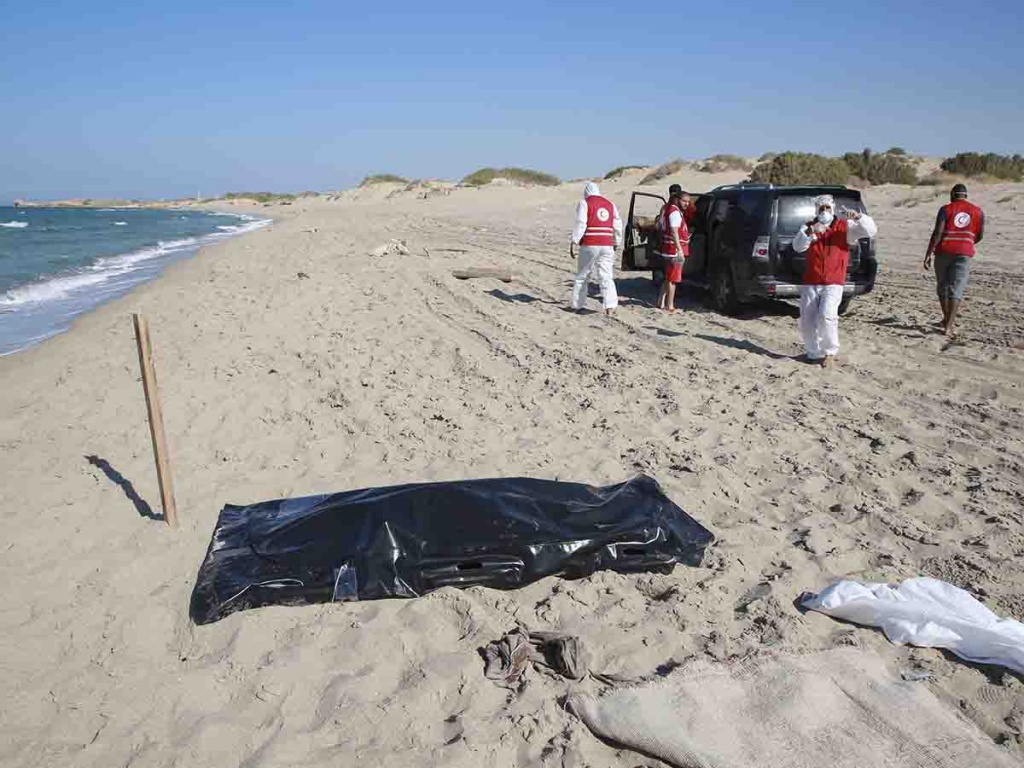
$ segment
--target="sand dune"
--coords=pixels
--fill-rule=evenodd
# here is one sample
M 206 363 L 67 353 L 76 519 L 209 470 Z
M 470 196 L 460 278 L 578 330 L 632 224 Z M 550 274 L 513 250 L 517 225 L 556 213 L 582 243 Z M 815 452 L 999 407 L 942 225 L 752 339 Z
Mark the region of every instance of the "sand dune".
M 0 362 L 0 501 L 6 532 L 0 571 L 5 597 L 0 617 L 0 763 L 11 766 L 574 765 L 632 767 L 643 759 L 595 740 L 558 702 L 570 684 L 537 674 L 517 696 L 484 679 L 476 649 L 518 623 L 578 633 L 594 652 L 596 670 L 645 677 L 697 658 L 727 659 L 755 653 L 860 646 L 881 654 L 893 670 L 927 670 L 927 686 L 1016 756 L 1023 756 L 1024 686 L 1014 675 L 968 666 L 937 651 L 892 647 L 880 633 L 797 612 L 793 600 L 841 575 L 880 581 L 930 574 L 971 590 L 999 613 L 1024 620 L 1024 318 L 1020 239 L 1024 229 L 1024 184 L 971 188 L 990 219 L 954 345 L 936 333 L 933 284 L 919 267 L 943 189 L 880 186 L 864 193 L 879 225 L 879 286 L 841 321 L 843 366 L 829 373 L 797 363 L 796 310 L 788 304 L 757 306 L 736 318 L 720 316 L 686 293 L 687 310 L 670 317 L 653 310 L 654 294 L 646 275 L 618 275 L 623 308 L 613 319 L 566 314 L 571 266 L 566 247 L 578 185 L 550 188 L 486 187 L 423 197 L 387 186 L 258 210 L 276 217 L 271 227 L 209 249 L 126 298 L 83 318 L 72 332 Z M 605 484 L 639 471 L 651 474 L 718 538 L 701 568 L 678 568 L 670 575 L 599 574 L 575 583 L 551 578 L 515 592 L 445 589 L 417 600 L 253 610 L 198 629 L 187 622 L 188 597 L 220 505 L 417 480 L 526 475 Z M 131 311 L 146 312 L 152 329 L 182 525 L 177 535 L 146 516 L 159 510 L 130 318 Z M 456 281 L 450 270 L 478 264 L 513 268 L 518 282 Z M 687 173 L 675 181 L 697 191 L 744 175 Z M 624 210 L 640 171 L 601 186 Z M 408 257 L 366 255 L 392 238 L 407 241 Z

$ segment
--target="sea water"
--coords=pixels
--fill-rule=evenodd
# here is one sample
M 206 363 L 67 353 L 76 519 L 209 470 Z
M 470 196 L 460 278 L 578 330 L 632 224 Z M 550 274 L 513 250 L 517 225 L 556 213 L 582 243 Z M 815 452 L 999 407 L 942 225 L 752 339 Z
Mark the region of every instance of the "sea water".
M 204 245 L 267 225 L 271 221 L 250 216 L 176 209 L 15 208 L 0 206 L 0 356 L 18 351 L 67 330 L 75 317 L 109 300 L 122 296 L 139 284 L 158 276 L 168 264 L 188 257 Z

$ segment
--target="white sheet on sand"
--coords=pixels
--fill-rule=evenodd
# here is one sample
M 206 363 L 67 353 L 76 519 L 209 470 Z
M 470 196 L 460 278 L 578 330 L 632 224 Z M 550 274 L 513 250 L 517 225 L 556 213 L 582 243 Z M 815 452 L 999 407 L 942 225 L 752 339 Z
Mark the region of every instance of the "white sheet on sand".
M 840 581 L 802 603 L 804 607 L 840 619 L 880 628 L 891 642 L 926 647 L 944 648 L 969 661 L 1005 666 L 1024 674 L 1024 624 L 1012 619 L 1001 618 L 965 591 L 939 580 L 921 577 L 909 579 L 897 585 Z
M 1004 768 L 1018 763 L 955 710 L 941 703 L 923 682 L 904 682 L 890 672 L 881 657 L 855 649 L 838 649 L 821 653 L 767 657 L 734 665 L 702 661 L 655 682 L 638 687 L 614 690 L 600 698 L 585 694 L 571 695 L 567 705 L 596 735 L 683 768 L 863 768 L 870 765 L 891 768 Z

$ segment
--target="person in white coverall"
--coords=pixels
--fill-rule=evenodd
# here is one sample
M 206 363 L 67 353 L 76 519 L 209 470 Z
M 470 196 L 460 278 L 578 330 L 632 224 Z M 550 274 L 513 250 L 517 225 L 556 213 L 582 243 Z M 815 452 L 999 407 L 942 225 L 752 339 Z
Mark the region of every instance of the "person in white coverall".
M 587 297 L 589 278 L 595 270 L 600 283 L 603 307 L 606 314 L 611 315 L 617 306 L 617 295 L 614 279 L 614 266 L 615 250 L 621 246 L 623 228 L 618 209 L 611 201 L 601 195 L 596 184 L 591 182 L 586 185 L 583 199 L 577 204 L 575 221 L 570 248 L 570 256 L 575 257 L 574 246 L 579 244 L 579 252 L 571 302 L 571 309 L 577 311 L 582 309 Z
M 837 218 L 833 196 L 825 194 L 814 198 L 816 218 L 801 227 L 795 235 L 792 244 L 794 252 L 807 254 L 800 294 L 800 311 L 799 328 L 804 344 L 808 361 L 820 363 L 826 368 L 834 365 L 839 348 L 838 312 L 846 279 L 850 246 L 862 238 L 871 238 L 877 234 L 877 226 L 871 217 L 856 211 L 846 211 L 844 216 Z

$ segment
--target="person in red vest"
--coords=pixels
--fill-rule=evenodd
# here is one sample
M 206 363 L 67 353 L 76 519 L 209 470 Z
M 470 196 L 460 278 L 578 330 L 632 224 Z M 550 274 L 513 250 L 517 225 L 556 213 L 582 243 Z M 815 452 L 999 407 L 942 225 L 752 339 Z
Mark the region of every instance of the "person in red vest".
M 614 279 L 614 268 L 615 250 L 622 245 L 622 223 L 618 209 L 611 201 L 601 195 L 596 184 L 591 182 L 586 185 L 583 199 L 577 204 L 575 225 L 570 246 L 570 256 L 574 257 L 574 245 L 580 245 L 571 303 L 572 310 L 581 311 L 586 300 L 589 280 L 592 273 L 596 272 L 601 287 L 602 303 L 606 315 L 611 315 L 617 306 L 617 294 Z
M 862 238 L 871 238 L 877 234 L 877 226 L 871 217 L 856 211 L 846 211 L 846 218 L 837 218 L 832 195 L 823 194 L 814 199 L 816 218 L 799 229 L 792 242 L 793 251 L 806 254 L 805 268 L 800 292 L 800 311 L 799 328 L 805 347 L 807 360 L 819 363 L 825 367 L 832 367 L 839 352 L 838 311 L 843 295 L 843 288 L 846 281 L 850 246 Z
M 940 208 L 927 250 L 924 265 L 925 270 L 931 268 L 933 255 L 938 295 L 943 315 L 942 327 L 946 336 L 954 336 L 954 323 L 968 282 L 971 260 L 975 254 L 975 246 L 982 240 L 984 233 L 984 215 L 981 209 L 967 201 L 968 193 L 965 184 L 957 183 L 951 190 L 950 203 Z
M 686 204 L 688 197 L 678 184 L 672 184 L 669 189 L 669 200 L 661 209 L 658 219 L 658 228 L 660 235 L 658 254 L 662 260 L 664 277 L 658 299 L 658 309 L 666 310 L 670 313 L 675 313 L 675 287 L 682 280 L 683 264 L 689 253 L 689 233 L 685 216 Z
M 688 228 L 690 227 L 692 220 L 696 213 L 696 206 L 692 201 L 688 192 L 682 192 L 681 202 L 682 212 L 683 218 Z

